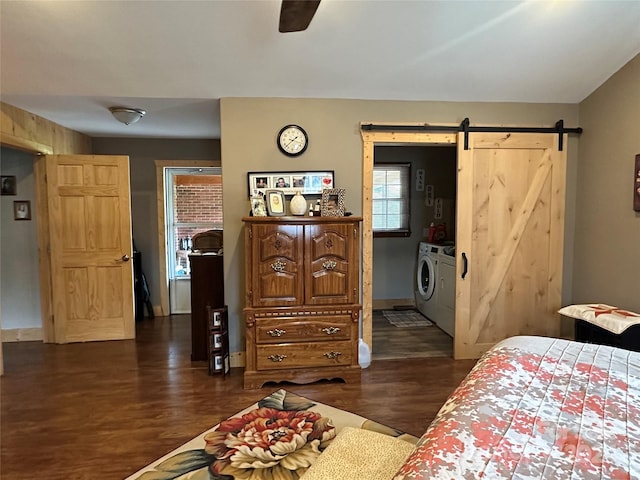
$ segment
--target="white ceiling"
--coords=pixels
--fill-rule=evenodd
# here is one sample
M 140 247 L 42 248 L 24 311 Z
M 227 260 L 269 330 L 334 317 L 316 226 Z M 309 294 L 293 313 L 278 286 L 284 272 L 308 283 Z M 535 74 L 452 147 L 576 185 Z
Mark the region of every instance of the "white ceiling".
M 388 0 L 322 0 L 308 30 L 299 33 L 278 33 L 279 0 L 141 1 L 17 1 L 1 0 L 0 100 L 92 136 L 192 138 L 219 138 L 219 99 L 223 97 L 268 97 L 579 103 L 640 51 L 640 0 L 615 1 L 599 0 L 464 1 Z M 136 124 L 125 126 L 115 121 L 107 109 L 115 104 L 146 109 L 147 115 Z

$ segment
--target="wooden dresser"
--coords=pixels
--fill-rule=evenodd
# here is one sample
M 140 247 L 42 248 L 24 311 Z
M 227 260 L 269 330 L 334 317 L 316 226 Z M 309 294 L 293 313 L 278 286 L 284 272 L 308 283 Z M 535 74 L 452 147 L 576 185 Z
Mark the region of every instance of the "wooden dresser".
M 305 383 L 325 379 L 340 378 L 348 382 L 359 382 L 361 371 L 358 362 L 358 330 L 361 307 L 360 303 L 359 276 L 360 217 L 245 217 L 245 270 L 246 294 L 244 311 L 246 323 L 246 366 L 244 376 L 244 389 L 260 388 L 267 381 Z

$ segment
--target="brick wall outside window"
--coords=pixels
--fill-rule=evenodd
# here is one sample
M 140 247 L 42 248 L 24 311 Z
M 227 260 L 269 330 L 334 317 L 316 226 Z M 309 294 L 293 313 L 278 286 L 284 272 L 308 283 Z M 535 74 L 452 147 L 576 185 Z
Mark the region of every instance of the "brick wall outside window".
M 177 175 L 174 179 L 174 222 L 180 224 L 175 229 L 176 250 L 182 250 L 181 240 L 201 232 L 216 228 L 222 228 L 222 184 L 220 175 Z M 200 225 L 183 225 L 185 224 L 202 224 Z

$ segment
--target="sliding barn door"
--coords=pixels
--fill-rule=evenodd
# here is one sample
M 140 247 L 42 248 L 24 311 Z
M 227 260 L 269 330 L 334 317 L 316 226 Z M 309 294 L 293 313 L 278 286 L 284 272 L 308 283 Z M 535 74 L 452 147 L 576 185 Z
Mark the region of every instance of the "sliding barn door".
M 132 245 L 129 170 L 128 156 L 53 155 L 46 158 L 47 198 L 49 220 L 52 306 L 55 342 L 62 343 L 135 338 L 135 327 L 133 301 Z
M 476 358 L 500 340 L 517 334 L 557 336 L 560 330 L 558 311 L 561 301 L 566 162 L 566 151 L 558 151 L 558 134 L 541 134 L 469 133 L 469 149 L 464 150 L 464 137 L 461 133 L 458 140 L 458 187 L 456 313 L 454 358 Z

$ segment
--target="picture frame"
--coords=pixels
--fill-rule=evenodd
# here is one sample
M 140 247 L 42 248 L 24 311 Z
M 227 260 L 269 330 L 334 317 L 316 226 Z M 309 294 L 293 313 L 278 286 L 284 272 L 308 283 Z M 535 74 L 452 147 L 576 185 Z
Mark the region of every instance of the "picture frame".
M 262 195 L 256 195 L 251 198 L 251 211 L 253 216 L 267 216 L 266 206 L 264 198 Z
M 345 206 L 344 202 L 345 198 L 345 189 L 325 189 L 322 191 L 321 210 L 321 216 L 344 216 L 345 210 Z
M 266 190 L 266 203 L 267 211 L 269 216 L 284 216 L 286 213 L 285 196 L 283 190 L 272 189 L 274 190 Z
M 16 176 L 0 176 L 0 194 L 4 196 L 5 195 L 17 195 L 17 185 Z
M 31 220 L 31 201 L 14 201 L 14 220 L 18 221 L 19 220 Z
M 635 212 L 640 212 L 640 154 L 637 154 L 635 157 L 634 193 L 634 197 L 633 206 Z
M 287 196 L 295 195 L 298 192 L 304 195 L 321 195 L 323 188 L 335 188 L 335 178 L 334 171 L 330 170 L 323 171 L 283 171 L 247 172 L 248 190 L 248 196 L 251 197 L 260 194 L 265 195 L 267 190 L 274 189 L 280 190 Z

